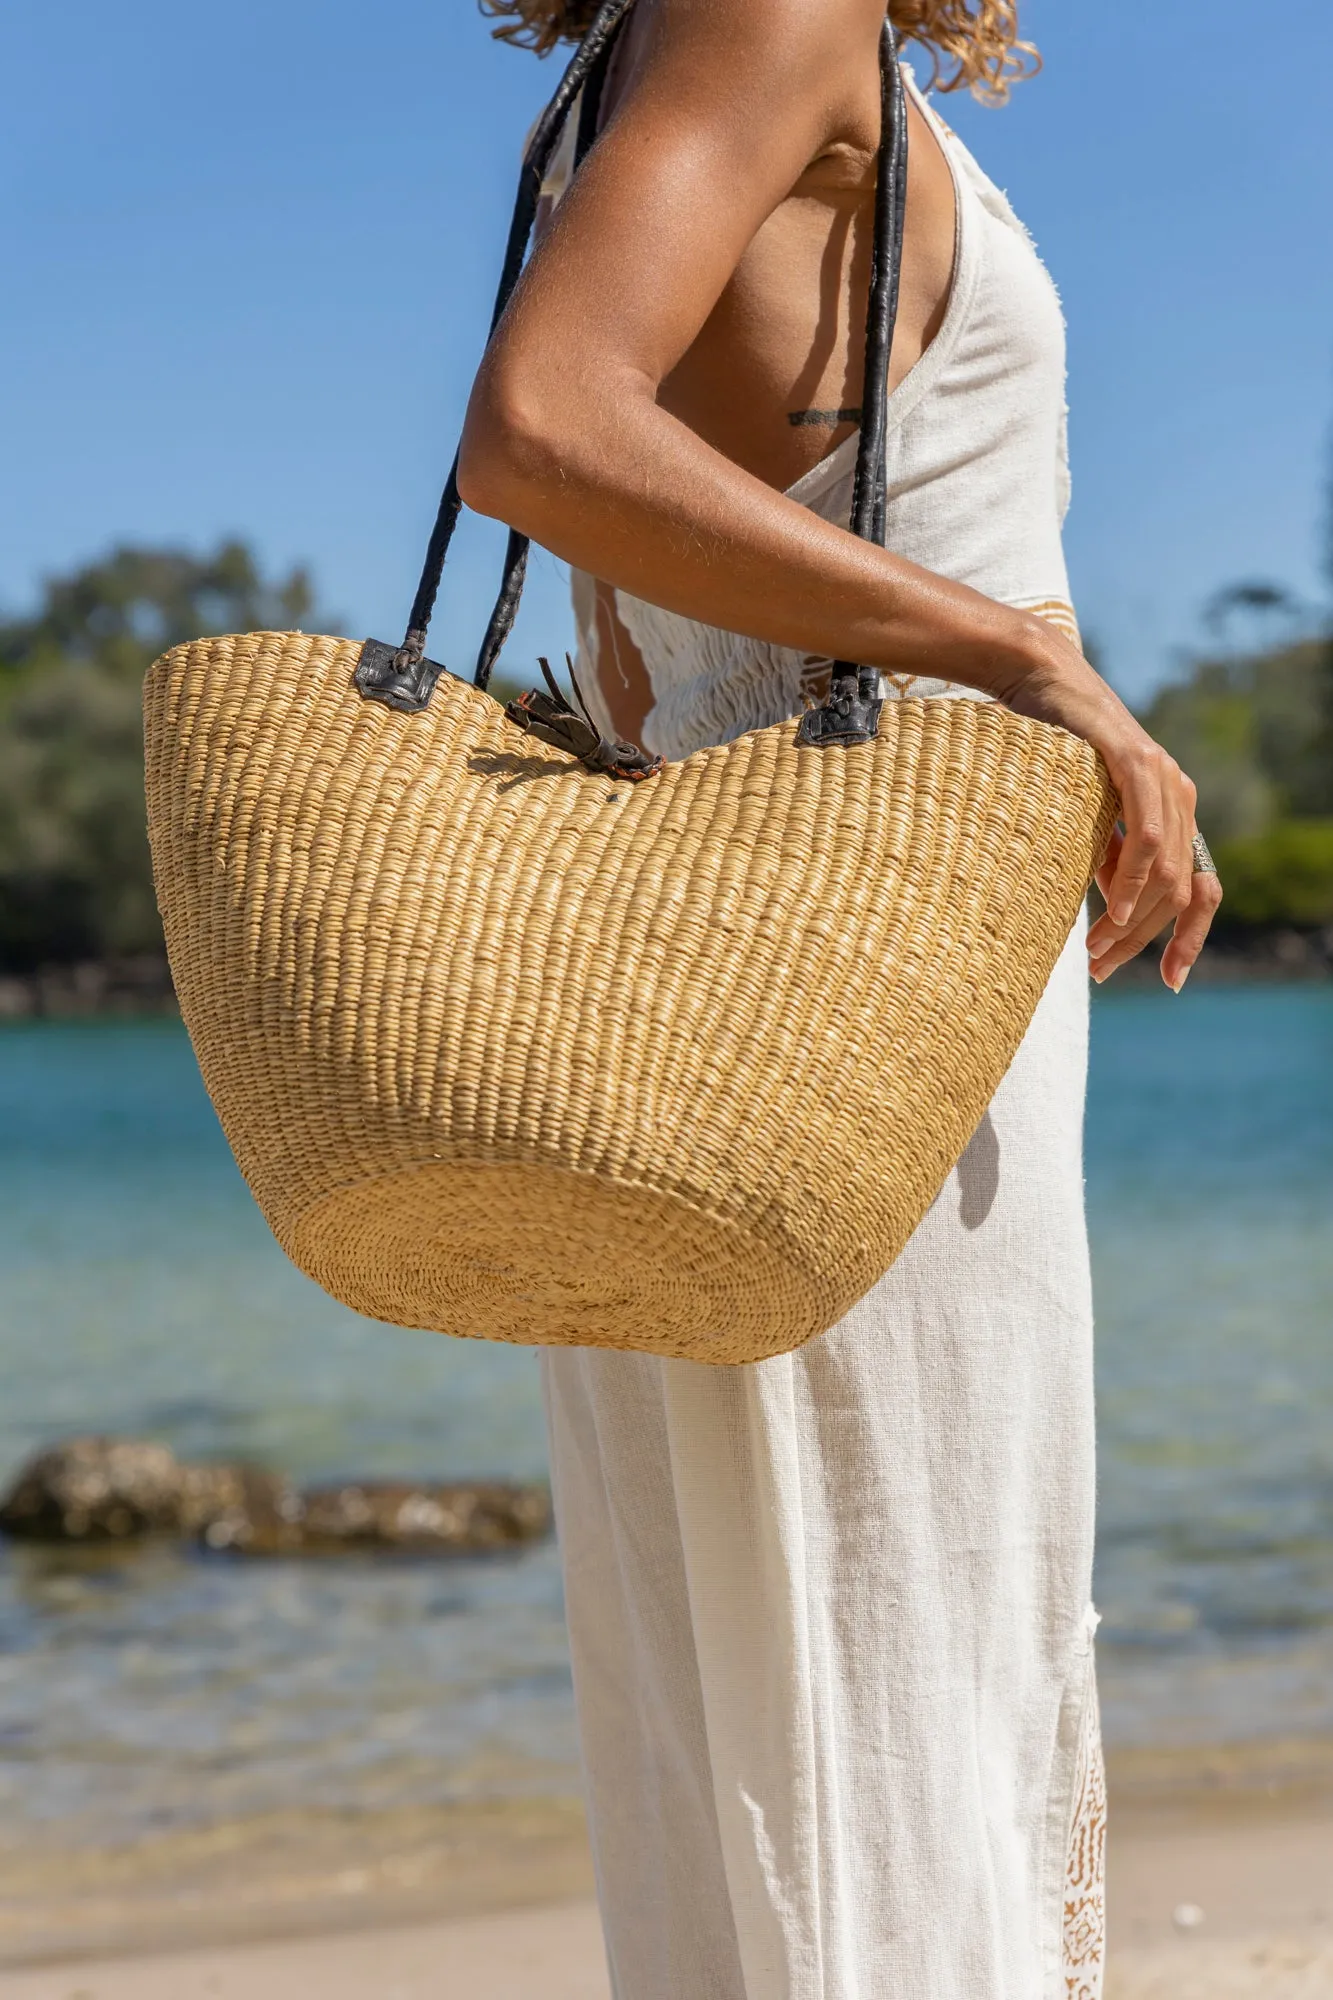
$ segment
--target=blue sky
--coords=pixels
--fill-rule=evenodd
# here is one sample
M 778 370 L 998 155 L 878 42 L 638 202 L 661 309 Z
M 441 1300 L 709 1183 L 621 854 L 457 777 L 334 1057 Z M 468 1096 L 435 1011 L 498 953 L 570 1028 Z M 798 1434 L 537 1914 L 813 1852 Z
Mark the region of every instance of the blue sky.
M 206 544 L 225 532 L 245 534 L 272 566 L 305 559 L 348 632 L 398 635 L 486 320 L 521 134 L 554 80 L 554 67 L 492 43 L 469 0 L 232 0 L 229 6 L 17 0 L 0 22 L 6 113 L 0 133 L 0 450 L 0 606 L 20 609 L 42 577 L 125 540 Z M 1266 576 L 1315 595 L 1333 399 L 1333 24 L 1326 0 L 1289 0 L 1276 35 L 1256 37 L 1252 5 L 1030 0 L 1023 19 L 1046 51 L 1047 72 L 998 114 L 955 98 L 944 108 L 1031 225 L 1062 290 L 1070 322 L 1075 491 L 1068 541 L 1079 607 L 1126 691 L 1144 691 L 1197 636 L 1199 606 L 1220 584 Z M 489 600 L 497 533 L 472 525 L 452 568 L 432 650 L 453 662 L 470 656 Z M 559 566 L 542 557 L 511 660 L 561 646 L 568 631 Z

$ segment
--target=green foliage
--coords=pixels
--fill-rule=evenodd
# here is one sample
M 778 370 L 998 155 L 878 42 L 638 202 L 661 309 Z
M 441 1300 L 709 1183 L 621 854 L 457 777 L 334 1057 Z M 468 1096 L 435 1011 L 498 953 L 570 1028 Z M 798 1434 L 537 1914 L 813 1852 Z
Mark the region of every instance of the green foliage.
M 1162 688 L 1142 716 L 1146 729 L 1168 748 L 1199 787 L 1198 820 L 1212 842 L 1255 838 L 1284 818 L 1301 819 L 1333 814 L 1333 648 L 1326 639 L 1310 639 L 1263 655 L 1198 664 L 1189 680 Z
M 10 936 L 0 946 L 9 962 L 141 952 L 161 947 L 144 826 L 139 678 L 90 663 L 47 655 L 41 671 L 23 674 L 0 715 L 0 911 L 9 918 Z
M 251 552 L 240 541 L 223 542 L 211 556 L 199 558 L 182 551 L 120 547 L 102 562 L 87 565 L 69 576 L 48 581 L 40 609 L 32 619 L 0 624 L 0 675 L 59 657 L 139 678 L 157 655 L 172 646 L 209 633 L 298 628 L 307 621 L 313 599 L 309 577 L 300 567 L 276 584 L 264 582 Z
M 144 823 L 140 700 L 143 673 L 165 647 L 211 632 L 290 628 L 312 622 L 310 581 L 299 568 L 277 583 L 265 581 L 246 547 L 230 541 L 202 559 L 181 551 L 120 548 L 108 558 L 48 584 L 40 608 L 32 618 L 0 624 L 0 970 L 27 970 L 42 963 L 159 950 L 161 944 Z
M 1259 927 L 1319 928 L 1333 923 L 1333 640 L 1310 639 L 1262 654 L 1198 664 L 1189 680 L 1162 689 L 1142 717 L 1147 729 L 1173 753 L 1199 786 L 1198 819 L 1212 846 L 1226 892 L 1218 923 L 1221 931 Z M 1234 589 L 1224 600 L 1233 606 L 1247 601 Z
M 1214 854 L 1225 889 L 1222 917 L 1226 926 L 1275 926 L 1311 928 L 1333 924 L 1333 818 L 1280 822 L 1261 834 L 1217 843 Z

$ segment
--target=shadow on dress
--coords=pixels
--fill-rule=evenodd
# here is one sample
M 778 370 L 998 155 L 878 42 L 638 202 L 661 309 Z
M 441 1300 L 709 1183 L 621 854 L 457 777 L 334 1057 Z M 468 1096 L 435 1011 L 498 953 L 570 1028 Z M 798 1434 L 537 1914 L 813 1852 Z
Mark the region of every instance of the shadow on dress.
M 966 1229 L 975 1230 L 983 1224 L 989 1215 L 998 1191 L 1000 1172 L 1000 1148 L 998 1135 L 988 1109 L 957 1165 L 960 1220 Z

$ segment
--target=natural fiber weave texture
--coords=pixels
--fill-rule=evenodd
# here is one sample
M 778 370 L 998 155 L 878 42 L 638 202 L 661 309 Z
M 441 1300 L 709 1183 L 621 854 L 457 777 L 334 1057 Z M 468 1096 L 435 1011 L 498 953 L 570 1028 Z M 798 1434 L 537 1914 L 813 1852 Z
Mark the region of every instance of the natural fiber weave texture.
M 789 723 L 698 753 L 643 785 L 614 785 L 512 730 L 497 702 L 450 677 L 415 717 L 361 699 L 351 685 L 360 647 L 343 639 L 267 633 L 198 641 L 162 656 L 146 683 L 147 787 L 155 874 L 176 988 L 207 1086 L 244 1174 L 283 1248 L 304 1271 L 355 1310 L 397 1323 L 513 1342 L 621 1347 L 726 1364 L 788 1351 L 834 1323 L 892 1263 L 963 1150 L 1018 1046 L 1105 846 L 1116 806 L 1103 766 L 1085 742 L 990 703 L 945 699 L 885 703 L 878 741 L 846 750 L 797 749 Z

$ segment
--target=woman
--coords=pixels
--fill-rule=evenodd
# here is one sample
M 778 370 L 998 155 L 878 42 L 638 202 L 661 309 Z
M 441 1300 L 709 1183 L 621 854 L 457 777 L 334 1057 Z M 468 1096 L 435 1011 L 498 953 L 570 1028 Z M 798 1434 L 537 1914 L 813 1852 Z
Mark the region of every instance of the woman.
M 880 103 L 877 51 L 883 0 L 639 0 L 603 93 L 600 139 L 557 209 L 478 377 L 463 445 L 462 493 L 573 563 L 589 695 L 619 732 L 673 758 L 796 713 L 834 657 L 879 666 L 890 691 L 992 698 L 1081 734 L 1101 751 L 1122 797 L 1124 829 L 1100 876 L 1108 912 L 1065 951 L 1014 1065 L 960 1165 L 891 1272 L 838 1327 L 797 1353 L 739 1370 L 582 1349 L 543 1357 L 593 1846 L 616 2000 L 1042 2000 L 1096 1994 L 1101 1968 L 1100 1773 L 1089 1600 L 1093 1517 L 1091 1317 L 1081 1174 L 1087 959 L 1101 981 L 1172 923 L 1161 975 L 1178 992 L 1201 947 L 1220 893 L 1195 846 L 1194 788 L 1082 658 L 1059 543 L 1065 501 L 1063 328 L 1055 292 L 1006 203 L 912 85 L 901 307 L 891 365 L 886 550 L 847 533 Z M 1009 0 L 893 0 L 893 21 L 981 93 L 999 97 L 1025 60 Z M 589 0 L 489 0 L 510 35 L 546 47 L 587 27 Z

